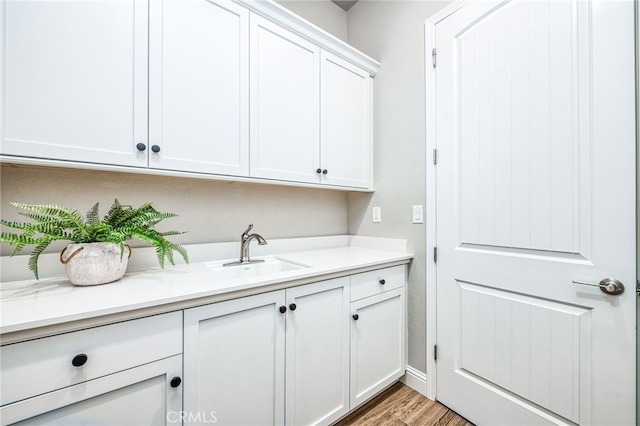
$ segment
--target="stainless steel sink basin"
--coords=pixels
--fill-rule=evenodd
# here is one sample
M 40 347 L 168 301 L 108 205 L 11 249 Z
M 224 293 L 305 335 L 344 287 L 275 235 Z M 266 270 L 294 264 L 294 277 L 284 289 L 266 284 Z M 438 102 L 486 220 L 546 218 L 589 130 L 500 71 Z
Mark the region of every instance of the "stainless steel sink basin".
M 229 266 L 223 266 L 223 263 L 208 263 L 207 267 L 211 269 L 214 273 L 216 278 L 221 279 L 248 279 L 298 270 L 308 267 L 308 266 L 295 263 L 276 258 L 267 258 L 264 262 L 260 263 L 244 264 Z

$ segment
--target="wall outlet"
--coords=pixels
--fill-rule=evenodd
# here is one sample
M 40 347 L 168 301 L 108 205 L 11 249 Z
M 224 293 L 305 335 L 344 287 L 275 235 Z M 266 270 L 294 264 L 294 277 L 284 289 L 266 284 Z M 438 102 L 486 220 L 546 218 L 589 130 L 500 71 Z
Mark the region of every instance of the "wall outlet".
M 412 214 L 414 224 L 422 224 L 424 223 L 423 212 L 423 206 L 419 205 L 420 206 L 414 206 L 413 205 L 412 210 L 413 216 Z
M 380 223 L 381 221 L 381 208 L 379 207 L 373 207 L 372 212 L 372 219 L 374 223 Z

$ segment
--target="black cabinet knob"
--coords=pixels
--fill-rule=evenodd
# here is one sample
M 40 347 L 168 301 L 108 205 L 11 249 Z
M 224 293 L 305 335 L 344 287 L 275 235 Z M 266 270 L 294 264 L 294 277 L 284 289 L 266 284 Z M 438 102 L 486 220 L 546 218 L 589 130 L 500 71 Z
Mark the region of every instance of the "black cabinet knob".
M 326 175 L 328 172 L 327 168 L 326 170 L 325 168 L 323 171 L 322 169 L 322 174 Z
M 173 388 L 177 388 L 181 383 L 181 378 L 176 376 L 177 377 L 173 377 L 170 382 L 170 386 Z
M 322 174 L 322 169 L 320 168 L 319 167 L 316 171 L 316 173 L 320 174 L 321 172 Z
M 146 150 L 146 145 L 143 143 L 138 143 L 136 146 L 136 147 L 140 152 L 141 150 L 141 152 Z
M 88 356 L 86 354 L 82 353 L 75 356 L 72 360 L 72 365 L 75 367 L 80 367 L 84 365 L 87 361 L 88 360 Z
M 383 285 L 386 283 L 385 279 L 380 279 L 379 282 L 382 286 Z
M 286 307 L 284 306 L 280 306 L 279 308 L 279 312 L 281 313 L 285 313 L 286 311 Z
M 357 314 L 353 314 L 353 319 L 357 321 L 359 319 L 359 315 Z
M 161 152 L 159 151 L 161 150 L 160 146 L 156 145 L 152 145 L 151 150 L 155 153 Z
M 291 311 L 295 311 L 297 307 L 295 303 L 291 303 L 289 306 L 289 308 Z

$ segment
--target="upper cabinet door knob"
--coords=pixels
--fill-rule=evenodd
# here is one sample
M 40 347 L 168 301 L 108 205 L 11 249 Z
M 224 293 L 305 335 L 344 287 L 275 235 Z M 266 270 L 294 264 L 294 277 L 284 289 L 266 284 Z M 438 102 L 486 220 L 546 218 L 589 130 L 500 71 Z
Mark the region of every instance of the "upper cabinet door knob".
M 161 152 L 159 151 L 161 150 L 160 146 L 156 145 L 152 145 L 151 150 L 155 153 Z
M 141 150 L 141 152 L 146 150 L 146 145 L 143 143 L 138 143 L 136 146 L 136 147 L 140 152 Z

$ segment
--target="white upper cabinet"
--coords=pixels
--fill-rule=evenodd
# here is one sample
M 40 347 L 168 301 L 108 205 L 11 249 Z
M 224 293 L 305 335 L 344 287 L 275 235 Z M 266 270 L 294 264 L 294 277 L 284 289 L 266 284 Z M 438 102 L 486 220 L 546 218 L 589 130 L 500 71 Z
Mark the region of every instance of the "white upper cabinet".
M 318 46 L 270 21 L 253 14 L 251 14 L 250 49 L 251 124 L 250 128 L 251 148 L 251 176 L 255 177 L 314 183 L 318 182 L 320 127 L 319 111 L 320 103 L 320 50 Z
M 321 153 L 322 182 L 331 185 L 362 187 L 369 187 L 371 179 L 371 78 L 368 72 L 330 53 L 323 50 L 321 60 Z
M 147 90 L 148 2 L 132 0 L 113 1 L 97 0 L 93 1 L 1 1 L 0 6 L 0 27 L 3 39 L 0 64 L 2 87 L 1 153 L 7 155 L 136 166 L 147 166 L 146 155 L 139 155 L 135 147 L 137 143 L 147 143 Z
M 371 79 L 379 64 L 270 0 L 102 0 L 80 1 L 51 0 L 15 1 L 0 0 L 0 152 L 3 161 L 27 164 L 50 165 L 123 171 L 144 168 L 149 173 L 175 175 L 196 174 L 213 178 L 257 181 L 255 179 L 369 190 L 371 186 Z
M 149 167 L 154 168 L 243 176 L 249 173 L 248 107 L 248 57 L 249 11 L 233 2 L 216 0 L 165 0 L 150 3 L 149 132 Z

